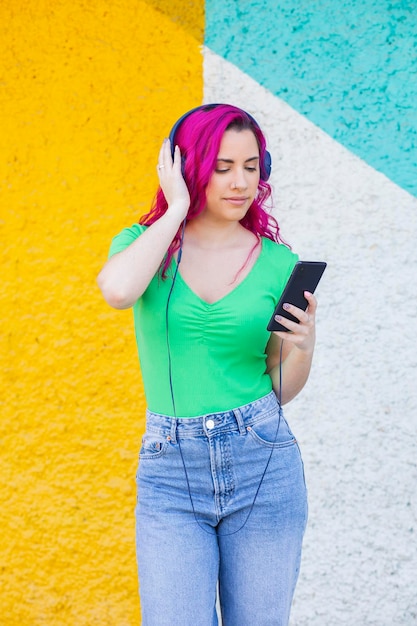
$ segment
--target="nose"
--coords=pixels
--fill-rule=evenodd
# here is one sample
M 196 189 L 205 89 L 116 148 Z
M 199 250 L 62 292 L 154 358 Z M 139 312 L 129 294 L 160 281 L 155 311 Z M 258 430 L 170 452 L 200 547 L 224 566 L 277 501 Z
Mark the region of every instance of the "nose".
M 234 180 L 231 185 L 233 190 L 234 189 L 246 189 L 248 185 L 247 183 L 246 174 L 244 169 L 238 168 L 240 169 L 235 170 L 234 175 Z

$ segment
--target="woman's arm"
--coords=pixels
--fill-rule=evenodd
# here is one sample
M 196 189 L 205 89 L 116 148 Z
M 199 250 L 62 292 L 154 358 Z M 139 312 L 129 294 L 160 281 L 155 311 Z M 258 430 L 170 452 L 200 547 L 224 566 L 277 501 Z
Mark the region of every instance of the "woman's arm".
M 305 292 L 305 296 L 308 302 L 308 306 L 305 312 L 292 305 L 285 305 L 286 310 L 299 320 L 298 324 L 285 318 L 277 320 L 292 332 L 273 332 L 267 347 L 267 368 L 272 380 L 273 388 L 277 396 L 281 398 L 282 404 L 288 403 L 301 391 L 307 381 L 311 368 L 315 342 L 315 316 L 317 305 L 316 298 L 310 292 Z M 282 389 L 280 389 L 280 354 L 282 341 L 282 348 Z
M 97 278 L 98 284 L 107 303 L 117 309 L 125 309 L 131 307 L 143 293 L 158 270 L 165 254 L 177 232 L 188 211 L 190 200 L 189 193 L 181 173 L 181 157 L 179 149 L 175 148 L 174 163 L 172 159 L 169 141 L 165 140 L 160 151 L 158 162 L 158 172 L 160 184 L 168 204 L 167 210 L 163 216 L 151 225 L 130 245 L 124 250 L 111 257 L 104 266 Z
M 181 223 L 177 218 L 166 213 L 156 222 L 150 226 L 132 243 L 124 250 L 114 255 L 108 260 L 99 274 L 97 280 L 100 289 L 107 303 L 117 309 L 125 309 L 131 307 L 144 292 L 158 269 L 165 254 Z

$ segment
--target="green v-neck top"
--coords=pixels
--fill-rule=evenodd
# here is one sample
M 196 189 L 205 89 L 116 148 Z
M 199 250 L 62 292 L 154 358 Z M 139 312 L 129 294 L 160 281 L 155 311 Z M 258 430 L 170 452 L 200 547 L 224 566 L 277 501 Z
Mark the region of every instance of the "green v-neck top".
M 229 293 L 214 303 L 208 303 L 196 295 L 182 278 L 179 266 L 168 308 L 168 334 L 166 316 L 167 302 L 176 266 L 174 259 L 164 280 L 157 273 L 144 293 L 133 306 L 135 333 L 147 404 L 151 411 L 161 414 L 184 418 L 225 411 L 247 404 L 269 393 L 272 389 L 272 382 L 266 371 L 266 346 L 270 336 L 266 326 L 298 258 L 289 248 L 262 237 L 262 247 L 258 258 L 247 276 Z M 135 224 L 130 228 L 126 228 L 113 239 L 110 249 L 110 256 L 124 250 L 145 230 L 145 226 Z

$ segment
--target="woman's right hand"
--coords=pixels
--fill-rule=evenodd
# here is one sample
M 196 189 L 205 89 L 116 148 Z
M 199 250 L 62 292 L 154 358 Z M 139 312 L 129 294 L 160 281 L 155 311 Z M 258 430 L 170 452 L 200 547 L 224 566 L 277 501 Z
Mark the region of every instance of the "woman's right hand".
M 168 205 L 166 214 L 172 215 L 183 220 L 187 214 L 190 204 L 190 195 L 181 170 L 181 154 L 178 146 L 175 147 L 174 154 L 174 158 L 172 160 L 170 139 L 165 139 L 159 153 L 157 169 L 160 185 Z

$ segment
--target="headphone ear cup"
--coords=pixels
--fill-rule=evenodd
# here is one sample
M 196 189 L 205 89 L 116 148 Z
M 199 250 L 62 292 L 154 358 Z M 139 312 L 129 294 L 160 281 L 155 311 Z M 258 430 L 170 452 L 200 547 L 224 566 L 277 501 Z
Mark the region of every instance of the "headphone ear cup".
M 175 148 L 175 134 L 174 129 L 173 129 L 170 134 L 169 137 L 172 160 L 174 160 Z
M 271 155 L 269 151 L 265 151 L 265 157 L 262 166 L 261 179 L 265 181 L 269 179 L 271 173 L 272 161 Z
M 172 129 L 169 135 L 170 146 L 171 152 L 172 160 L 174 160 L 175 148 L 176 143 L 175 142 L 175 137 L 177 129 L 182 122 L 184 118 L 188 116 L 189 113 L 185 115 L 177 121 L 177 122 Z M 181 169 L 183 177 L 184 177 L 185 171 L 185 157 L 183 154 L 181 157 Z

